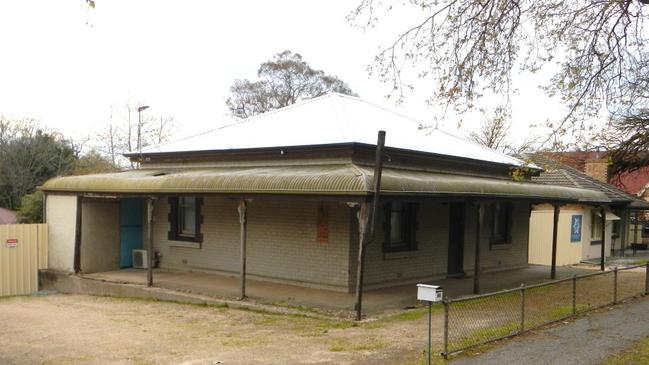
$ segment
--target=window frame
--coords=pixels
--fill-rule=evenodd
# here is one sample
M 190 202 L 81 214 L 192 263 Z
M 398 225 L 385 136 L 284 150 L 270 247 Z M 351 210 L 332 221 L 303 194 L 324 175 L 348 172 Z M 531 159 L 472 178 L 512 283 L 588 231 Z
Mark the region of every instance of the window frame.
M 177 196 L 173 197 L 169 197 L 168 200 L 170 208 L 168 219 L 170 226 L 169 225 L 168 239 L 171 241 L 177 241 L 199 243 L 199 244 L 203 242 L 203 235 L 201 232 L 201 228 L 203 221 L 201 210 L 203 202 L 203 199 L 199 197 L 189 196 L 184 196 L 182 197 Z M 195 229 L 193 234 L 189 234 L 180 232 L 180 215 L 181 211 L 180 200 L 186 197 L 194 198 L 194 213 Z
M 416 234 L 418 227 L 417 215 L 418 213 L 418 203 L 398 202 L 390 202 L 384 204 L 384 222 L 383 226 L 384 234 L 384 241 L 382 247 L 384 253 L 406 252 L 418 250 L 418 243 L 416 239 Z M 393 245 L 392 238 L 392 213 L 398 211 L 400 215 L 400 224 L 402 231 L 402 237 L 401 244 L 397 246 Z M 398 210 L 393 209 L 395 204 L 399 204 L 402 208 Z
M 491 220 L 491 228 L 489 240 L 490 246 L 503 246 L 512 244 L 512 221 L 514 206 L 511 202 L 495 202 L 490 206 Z M 497 218 L 504 207 L 504 213 L 505 231 L 502 235 L 496 236 L 498 222 Z
M 601 224 L 601 213 L 598 213 L 595 209 L 591 209 L 590 235 L 590 245 L 601 245 L 603 241 L 603 237 L 601 237 L 601 233 L 602 229 Z

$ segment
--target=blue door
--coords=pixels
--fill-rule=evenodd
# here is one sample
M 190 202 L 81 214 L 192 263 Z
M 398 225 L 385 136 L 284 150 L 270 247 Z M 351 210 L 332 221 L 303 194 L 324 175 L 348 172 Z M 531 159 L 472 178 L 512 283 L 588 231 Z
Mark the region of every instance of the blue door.
M 142 239 L 143 204 L 142 199 L 136 198 L 120 199 L 120 267 L 125 268 L 132 267 L 132 249 L 139 249 L 143 248 Z

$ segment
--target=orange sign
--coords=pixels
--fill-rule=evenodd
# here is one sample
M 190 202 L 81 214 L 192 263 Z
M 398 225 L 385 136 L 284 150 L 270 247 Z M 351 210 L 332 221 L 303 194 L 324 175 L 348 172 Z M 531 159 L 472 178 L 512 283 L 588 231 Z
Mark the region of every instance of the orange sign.
M 316 239 L 318 243 L 324 244 L 328 243 L 329 234 L 328 215 L 327 209 L 322 205 L 318 208 L 317 215 L 317 235 Z

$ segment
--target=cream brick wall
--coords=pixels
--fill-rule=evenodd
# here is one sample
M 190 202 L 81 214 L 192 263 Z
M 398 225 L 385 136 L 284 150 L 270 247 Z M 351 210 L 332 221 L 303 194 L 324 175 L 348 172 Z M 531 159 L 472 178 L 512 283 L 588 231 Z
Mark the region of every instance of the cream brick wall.
M 116 270 L 119 269 L 120 249 L 119 201 L 112 199 L 100 199 L 96 200 L 85 198 L 82 202 L 82 227 L 80 259 L 82 272 L 87 273 Z
M 490 222 L 492 218 L 489 209 L 485 209 L 483 228 L 481 231 L 481 249 L 480 253 L 481 261 L 481 267 L 483 271 L 494 271 L 506 269 L 523 267 L 527 265 L 529 232 L 530 213 L 531 209 L 530 204 L 523 202 L 513 203 L 512 219 L 511 244 L 490 246 L 489 239 L 491 232 Z M 467 205 L 467 226 L 465 232 L 465 259 L 464 264 L 465 272 L 469 273 L 473 273 L 475 253 L 475 233 L 477 218 L 476 207 L 473 205 Z
M 349 278 L 349 236 L 350 208 L 343 203 L 291 200 L 269 200 L 259 199 L 251 202 L 248 207 L 248 230 L 247 267 L 250 277 L 346 291 Z M 236 201 L 214 197 L 206 197 L 202 208 L 203 222 L 202 231 L 204 238 L 201 248 L 178 247 L 167 238 L 169 205 L 166 199 L 158 200 L 155 209 L 154 245 L 162 254 L 161 267 L 170 269 L 204 271 L 216 271 L 237 274 L 239 270 L 239 234 L 240 230 Z M 325 204 L 329 218 L 329 242 L 325 244 L 316 242 L 317 222 L 317 211 L 320 204 Z
M 384 254 L 382 250 L 383 234 L 382 228 L 384 213 L 381 213 L 380 222 L 377 226 L 377 241 L 367 248 L 365 282 L 368 288 L 377 288 L 431 278 L 446 277 L 448 262 L 449 214 L 449 205 L 444 203 L 425 202 L 420 204 L 418 215 L 419 228 L 416 234 L 418 245 L 418 251 Z M 481 266 L 483 271 L 493 271 L 526 266 L 530 206 L 526 203 L 515 203 L 512 219 L 512 243 L 508 245 L 489 247 L 490 228 L 488 223 L 492 217 L 486 213 L 484 219 L 485 225 L 481 233 Z M 466 207 L 464 258 L 464 271 L 468 274 L 472 274 L 474 265 L 476 216 L 476 208 L 468 203 Z M 350 253 L 350 263 L 355 263 L 358 246 L 354 241 Z M 350 282 L 350 290 L 354 289 L 354 284 Z M 351 280 L 356 276 L 352 272 Z

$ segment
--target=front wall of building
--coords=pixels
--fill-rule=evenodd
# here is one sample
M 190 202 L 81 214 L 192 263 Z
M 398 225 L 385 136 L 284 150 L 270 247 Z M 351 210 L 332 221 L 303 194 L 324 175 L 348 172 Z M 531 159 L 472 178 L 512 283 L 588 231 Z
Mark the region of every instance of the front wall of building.
M 119 269 L 120 241 L 119 208 L 119 201 L 115 199 L 84 199 L 82 205 L 82 220 L 81 257 L 81 268 L 82 272 L 87 273 L 116 270 Z
M 77 197 L 73 195 L 61 195 L 47 194 L 46 199 L 46 223 L 48 224 L 49 268 L 53 270 L 72 272 L 74 271 L 74 255 L 76 220 Z
M 570 205 L 561 208 L 559 216 L 558 229 L 556 264 L 560 266 L 576 264 L 582 260 L 582 253 L 584 245 L 590 245 L 590 226 L 586 224 L 586 215 L 590 214 L 588 208 L 580 205 Z M 529 263 L 541 265 L 551 265 L 552 255 L 553 224 L 554 214 L 552 205 L 541 205 L 533 209 L 530 220 L 530 240 Z M 571 242 L 571 225 L 573 216 L 582 216 L 581 240 Z
M 428 201 L 420 204 L 418 214 L 418 229 L 416 235 L 418 250 L 395 253 L 384 253 L 382 247 L 382 229 L 384 217 L 383 212 L 377 226 L 377 242 L 368 246 L 366 260 L 365 282 L 368 288 L 376 288 L 447 276 L 449 231 L 449 204 Z M 512 217 L 511 244 L 490 247 L 489 241 L 491 229 L 488 223 L 491 218 L 487 208 L 484 218 L 484 226 L 481 232 L 481 266 L 483 271 L 494 271 L 522 267 L 527 264 L 527 254 L 529 219 L 529 203 L 514 203 Z M 472 274 L 474 266 L 477 212 L 475 206 L 466 204 L 464 238 L 464 273 Z M 353 251 L 358 248 L 354 245 L 350 256 L 352 261 L 356 258 Z
M 345 203 L 296 200 L 273 200 L 257 199 L 248 204 L 247 272 L 250 277 L 281 282 L 346 291 L 349 278 L 348 248 L 349 240 L 349 208 Z M 168 240 L 169 224 L 168 220 L 169 206 L 167 199 L 159 199 L 155 205 L 154 248 L 162 253 L 160 267 L 170 269 L 204 271 L 213 271 L 238 274 L 240 262 L 240 227 L 236 201 L 217 197 L 205 197 L 202 208 L 203 222 L 201 231 L 205 237 L 200 248 L 178 247 L 185 244 Z M 316 238 L 318 229 L 317 220 L 319 207 L 324 206 L 328 220 L 328 239 L 326 243 L 318 242 Z
M 530 204 L 525 202 L 514 202 L 511 220 L 511 243 L 504 245 L 490 245 L 491 228 L 490 223 L 492 217 L 489 209 L 485 207 L 481 234 L 480 259 L 482 271 L 496 271 L 523 267 L 527 265 L 529 230 Z M 465 232 L 465 260 L 464 262 L 465 272 L 472 273 L 474 268 L 476 227 L 477 219 L 477 210 L 475 205 L 469 204 L 467 208 L 467 226 Z

